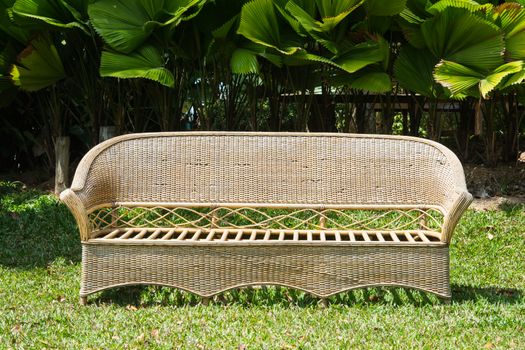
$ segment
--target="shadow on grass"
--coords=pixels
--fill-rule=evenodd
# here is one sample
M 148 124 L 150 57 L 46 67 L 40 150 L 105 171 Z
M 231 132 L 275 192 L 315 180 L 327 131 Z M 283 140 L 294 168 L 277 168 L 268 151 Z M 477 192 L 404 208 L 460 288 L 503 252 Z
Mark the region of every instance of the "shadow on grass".
M 0 182 L 0 265 L 8 267 L 24 268 L 45 267 L 58 258 L 62 258 L 68 261 L 79 262 L 81 258 L 81 247 L 77 228 L 74 219 L 66 207 L 58 201 L 57 197 L 34 190 L 28 190 L 22 187 L 23 184 Z
M 511 288 L 497 287 L 487 287 L 481 288 L 462 285 L 452 285 L 452 303 L 476 302 L 481 301 L 493 304 L 514 304 L 522 302 L 523 298 L 523 293 L 519 290 Z
M 166 287 L 146 286 L 130 286 L 126 287 L 115 288 L 90 296 L 90 303 L 95 305 L 104 304 L 114 304 L 122 306 L 131 305 L 135 307 L 168 306 L 179 307 L 196 306 L 202 303 L 202 299 L 194 294 Z M 248 308 L 263 306 L 299 307 L 304 308 L 323 306 L 321 299 L 304 292 L 283 287 L 264 286 L 266 287 L 247 287 L 236 290 L 227 291 L 212 298 L 209 304 L 239 306 Z M 420 306 L 445 304 L 443 300 L 432 294 L 412 289 L 376 287 L 372 288 L 363 288 L 344 292 L 328 298 L 329 306 L 380 305 L 389 305 L 396 306 L 407 305 Z M 494 287 L 481 288 L 459 285 L 452 285 L 453 293 L 452 304 L 459 304 L 467 302 L 482 302 L 494 304 L 514 304 L 519 303 L 523 295 L 519 290 Z
M 508 216 L 513 216 L 518 215 L 524 212 L 525 212 L 525 204 L 523 203 L 508 202 L 504 202 L 500 204 L 499 203 L 498 208 L 501 210 Z

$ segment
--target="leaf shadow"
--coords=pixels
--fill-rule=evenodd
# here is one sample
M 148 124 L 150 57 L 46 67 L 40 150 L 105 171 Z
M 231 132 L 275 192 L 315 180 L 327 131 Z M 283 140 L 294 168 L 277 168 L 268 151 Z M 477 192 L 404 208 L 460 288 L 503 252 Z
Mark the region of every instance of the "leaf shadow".
M 498 209 L 504 212 L 507 217 L 512 216 L 514 216 L 522 214 L 525 210 L 525 199 L 524 197 L 523 202 L 516 202 L 506 201 L 498 205 Z
M 465 285 L 452 285 L 452 303 L 479 302 L 484 302 L 492 304 L 515 304 L 523 302 L 523 292 L 514 288 L 500 287 L 496 286 L 482 287 L 476 287 Z
M 323 303 L 321 299 L 305 292 L 289 288 L 276 286 L 263 286 L 259 287 L 245 287 L 221 293 L 211 298 L 209 305 L 222 306 L 236 306 L 244 308 L 279 306 L 285 308 L 300 307 L 298 308 L 363 306 L 370 305 L 389 305 L 395 307 L 406 305 L 421 307 L 428 305 L 440 305 L 447 306 L 447 302 L 431 293 L 405 288 L 381 287 L 362 288 L 343 292 L 327 298 L 327 303 Z M 191 293 L 168 287 L 139 285 L 114 288 L 100 292 L 90 298 L 90 305 L 113 304 L 122 306 L 147 307 L 159 306 L 184 307 L 196 307 L 202 305 L 202 298 Z M 501 287 L 488 287 L 484 288 L 461 285 L 453 285 L 452 305 L 468 302 L 485 302 L 493 304 L 514 304 L 522 302 L 523 294 L 520 290 Z

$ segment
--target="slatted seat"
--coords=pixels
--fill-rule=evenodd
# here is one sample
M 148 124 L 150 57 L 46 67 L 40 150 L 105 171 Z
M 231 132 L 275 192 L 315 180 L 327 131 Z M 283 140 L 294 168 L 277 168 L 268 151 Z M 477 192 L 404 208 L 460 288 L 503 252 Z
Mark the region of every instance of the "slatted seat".
M 344 242 L 381 243 L 388 245 L 393 242 L 403 244 L 427 244 L 432 243 L 440 245 L 446 244 L 439 240 L 440 233 L 429 231 L 343 231 L 321 230 L 245 229 L 227 229 L 221 228 L 215 229 L 179 228 L 118 228 L 116 229 L 104 230 L 93 232 L 92 237 L 86 242 L 97 244 L 171 244 L 220 243 L 229 244 L 233 243 L 244 244 L 265 243 L 274 244 L 295 242 L 296 243 L 323 243 L 330 242 L 339 244 Z
M 83 248 L 82 263 L 81 302 L 85 304 L 88 295 L 112 287 L 133 284 L 152 284 L 176 287 L 207 297 L 239 286 L 272 284 L 298 288 L 323 298 L 349 289 L 370 286 L 400 286 L 421 289 L 450 299 L 449 272 L 449 245 L 455 226 L 472 199 L 466 188 L 461 164 L 451 151 L 435 142 L 409 137 L 338 134 L 193 132 L 189 133 L 158 133 L 125 135 L 106 141 L 89 151 L 78 166 L 72 186 L 60 195 L 77 220 Z

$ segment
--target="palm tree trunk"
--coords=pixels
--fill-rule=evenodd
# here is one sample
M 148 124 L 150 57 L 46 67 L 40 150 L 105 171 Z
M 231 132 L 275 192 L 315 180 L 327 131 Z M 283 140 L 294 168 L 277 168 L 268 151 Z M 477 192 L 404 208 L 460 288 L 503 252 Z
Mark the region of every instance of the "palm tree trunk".
M 55 194 L 59 194 L 67 188 L 69 180 L 69 160 L 70 138 L 67 136 L 58 136 L 55 141 L 55 156 L 56 160 L 55 173 Z

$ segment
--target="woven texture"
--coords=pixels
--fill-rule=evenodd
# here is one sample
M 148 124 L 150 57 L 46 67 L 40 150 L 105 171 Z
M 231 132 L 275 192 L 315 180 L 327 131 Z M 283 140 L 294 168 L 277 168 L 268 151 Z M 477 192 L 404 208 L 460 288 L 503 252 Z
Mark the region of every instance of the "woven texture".
M 77 193 L 87 209 L 101 203 L 128 202 L 248 203 L 319 204 L 404 204 L 447 205 L 453 198 L 447 196 L 461 184 L 461 174 L 455 174 L 451 161 L 443 151 L 430 144 L 410 139 L 394 139 L 353 137 L 333 135 L 329 137 L 305 135 L 300 134 L 296 136 L 227 134 L 195 135 L 188 133 L 171 137 L 153 135 L 127 139 L 100 150 L 89 166 L 83 163 L 72 187 L 79 187 Z
M 136 284 L 159 284 L 181 288 L 203 296 L 209 296 L 229 288 L 257 284 L 276 284 L 298 288 L 323 297 L 351 288 L 381 285 L 398 285 L 426 290 L 444 297 L 450 297 L 448 274 L 448 246 L 455 226 L 472 199 L 466 188 L 461 164 L 451 151 L 439 144 L 417 138 L 369 135 L 282 133 L 200 133 L 162 133 L 127 135 L 108 140 L 88 152 L 79 165 L 71 188 L 61 193 L 61 198 L 70 208 L 78 223 L 83 247 L 83 266 L 81 296 L 119 285 Z
M 257 247 L 221 246 L 212 247 L 162 246 L 117 246 L 85 244 L 83 250 L 82 296 L 113 286 L 129 284 L 158 284 L 180 288 L 202 296 L 211 296 L 224 290 L 247 285 L 276 284 L 300 289 L 324 297 L 349 289 L 366 286 L 391 285 L 415 288 L 435 293 L 443 297 L 450 297 L 449 280 L 448 246 L 426 247 L 392 246 L 261 246 Z

